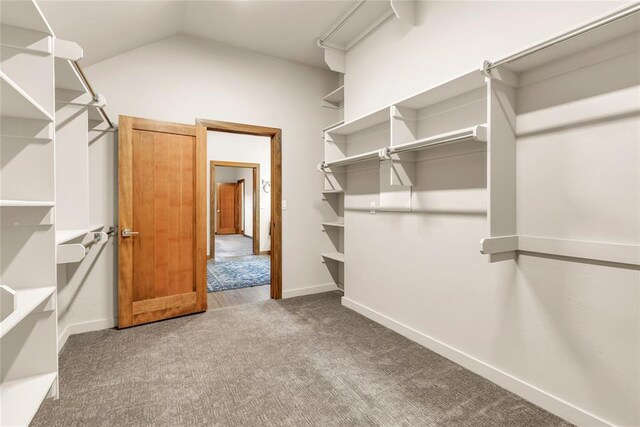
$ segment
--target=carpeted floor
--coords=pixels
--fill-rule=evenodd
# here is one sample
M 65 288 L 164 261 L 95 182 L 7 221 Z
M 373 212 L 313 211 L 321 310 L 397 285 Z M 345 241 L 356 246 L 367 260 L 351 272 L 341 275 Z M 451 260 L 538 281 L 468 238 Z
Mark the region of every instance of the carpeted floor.
M 212 260 L 208 260 L 207 265 L 207 292 L 213 292 L 257 286 L 270 285 L 270 257 L 267 255 L 247 255 L 249 256 L 229 257 Z
M 340 294 L 335 292 L 297 298 L 236 306 L 119 331 L 111 330 L 87 333 L 70 337 L 60 356 L 60 399 L 45 401 L 33 422 L 33 426 L 187 426 L 194 425 L 257 426 L 399 425 L 416 426 L 561 426 L 567 423 L 490 382 L 340 305 Z
M 262 286 L 270 284 L 270 255 L 253 255 L 253 239 L 240 235 L 217 235 L 215 239 L 215 259 L 207 261 L 207 292 L 215 292 L 257 286 Z
M 215 235 L 215 258 L 233 257 L 253 254 L 253 239 L 243 235 L 236 234 L 232 235 Z

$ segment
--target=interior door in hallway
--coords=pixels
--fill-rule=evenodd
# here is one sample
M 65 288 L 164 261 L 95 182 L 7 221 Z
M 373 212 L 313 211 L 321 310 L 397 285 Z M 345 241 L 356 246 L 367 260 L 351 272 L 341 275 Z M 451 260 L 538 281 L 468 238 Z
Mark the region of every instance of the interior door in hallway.
M 217 204 L 217 234 L 236 234 L 239 232 L 238 221 L 238 213 L 239 209 L 238 196 L 238 183 L 218 183 L 217 186 L 218 199 Z
M 122 328 L 206 310 L 206 147 L 195 138 L 195 126 L 119 116 L 119 255 L 118 326 Z

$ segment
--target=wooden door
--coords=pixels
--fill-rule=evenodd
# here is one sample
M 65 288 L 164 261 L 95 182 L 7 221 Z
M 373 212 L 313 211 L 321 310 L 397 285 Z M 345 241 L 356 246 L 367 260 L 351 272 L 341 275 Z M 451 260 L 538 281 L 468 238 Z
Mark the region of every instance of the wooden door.
M 118 326 L 122 328 L 206 310 L 206 146 L 195 136 L 195 126 L 119 116 L 119 249 Z
M 233 234 L 237 233 L 237 183 L 220 183 L 216 185 L 218 190 L 217 207 L 217 234 Z

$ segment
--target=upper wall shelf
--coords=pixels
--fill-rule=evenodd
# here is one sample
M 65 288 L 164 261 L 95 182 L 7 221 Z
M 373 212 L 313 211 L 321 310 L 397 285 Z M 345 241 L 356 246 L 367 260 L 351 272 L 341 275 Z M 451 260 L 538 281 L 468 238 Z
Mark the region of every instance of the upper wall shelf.
M 0 23 L 2 24 L 44 33 L 54 36 L 53 32 L 36 3 L 32 0 L 18 0 L 16 1 L 4 1 L 0 2 Z
M 0 102 L 0 114 L 4 117 L 11 117 L 32 119 L 54 121 L 53 117 L 41 106 L 13 81 L 0 70 L 0 77 L 1 83 L 0 90 L 2 94 Z
M 485 64 L 485 70 L 490 71 L 496 69 L 501 69 L 518 74 L 567 57 L 590 48 L 600 45 L 640 30 L 640 4 L 635 3 L 598 18 L 585 23 L 559 35 L 543 41 L 511 55 Z
M 389 0 L 385 1 L 367 0 L 359 0 L 325 32 L 323 36 L 317 42 L 319 46 L 325 49 L 325 61 L 331 70 L 342 73 L 346 73 L 345 53 L 374 31 L 386 21 L 394 16 L 401 21 L 413 26 L 416 20 L 416 2 L 412 0 Z
M 322 98 L 322 106 L 328 108 L 341 109 L 344 105 L 344 85 L 338 88 Z
M 486 83 L 485 78 L 480 69 L 466 73 L 453 79 L 433 86 L 428 89 L 394 104 L 398 107 L 414 109 L 420 109 L 471 91 L 485 87 Z

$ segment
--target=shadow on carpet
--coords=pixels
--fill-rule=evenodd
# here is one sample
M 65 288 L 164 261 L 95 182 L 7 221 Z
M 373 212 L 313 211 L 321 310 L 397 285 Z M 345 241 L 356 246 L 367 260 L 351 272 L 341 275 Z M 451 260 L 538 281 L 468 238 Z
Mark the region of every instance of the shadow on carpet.
M 251 256 L 230 257 L 207 261 L 207 292 L 212 292 L 258 286 L 270 285 L 270 257 L 266 255 L 249 255 Z

